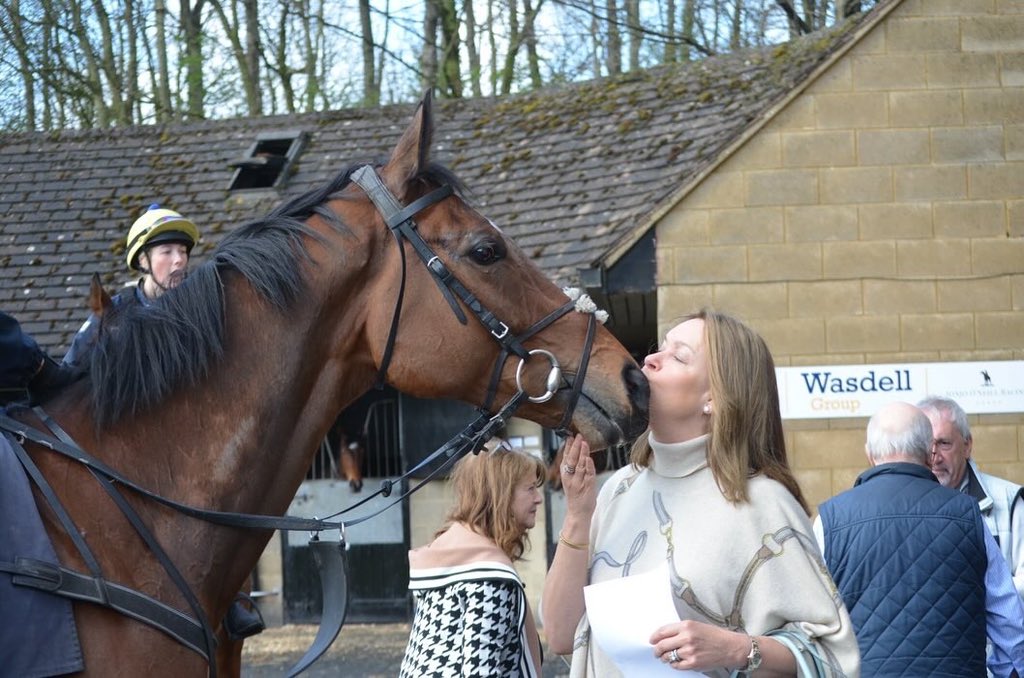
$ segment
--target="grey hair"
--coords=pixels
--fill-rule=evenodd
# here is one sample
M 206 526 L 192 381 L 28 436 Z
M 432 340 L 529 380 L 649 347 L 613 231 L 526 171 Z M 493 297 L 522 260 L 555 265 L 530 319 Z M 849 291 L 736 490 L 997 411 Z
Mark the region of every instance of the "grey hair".
M 966 412 L 963 409 L 956 401 L 948 398 L 937 396 L 927 396 L 916 404 L 917 406 L 925 412 L 935 412 L 951 420 L 958 430 L 965 441 L 970 441 L 972 436 Z
M 900 422 L 901 426 L 894 426 L 892 420 L 876 415 L 869 420 L 866 436 L 866 449 L 868 454 L 875 463 L 882 463 L 909 458 L 924 466 L 928 466 L 933 440 L 933 432 L 930 422 L 920 409 L 907 421 Z

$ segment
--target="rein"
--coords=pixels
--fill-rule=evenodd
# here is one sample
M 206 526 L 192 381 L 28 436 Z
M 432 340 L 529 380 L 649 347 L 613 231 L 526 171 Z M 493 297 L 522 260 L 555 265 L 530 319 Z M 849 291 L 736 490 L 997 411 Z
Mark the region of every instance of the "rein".
M 500 347 L 483 404 L 477 408 L 478 415 L 462 431 L 395 480 L 385 480 L 376 492 L 324 519 L 225 512 L 199 508 L 161 496 L 132 481 L 82 449 L 40 407 L 33 410 L 53 434 L 43 432 L 0 413 L 0 428 L 14 445 L 17 456 L 56 514 L 93 576 L 83 575 L 54 564 L 20 558 L 14 563 L 0 563 L 0 570 L 13 574 L 15 583 L 106 606 L 163 631 L 208 660 L 210 675 L 216 677 L 213 630 L 192 590 L 155 538 L 116 486 L 120 485 L 184 515 L 218 525 L 249 529 L 271 529 L 312 532 L 310 545 L 321 568 L 324 602 L 322 625 L 311 647 L 287 675 L 294 676 L 307 668 L 326 651 L 342 627 L 347 609 L 347 571 L 343 554 L 346 527 L 369 520 L 403 500 L 471 450 L 476 454 L 506 423 L 525 400 L 535 403 L 547 402 L 563 389 L 570 389 L 567 406 L 556 432 L 565 434 L 580 396 L 596 333 L 597 313 L 572 298 L 517 335 L 480 302 L 438 257 L 418 232 L 414 215 L 454 194 L 451 186 L 443 185 L 404 207 L 380 179 L 373 167 L 366 165 L 353 172 L 350 178 L 366 192 L 385 220 L 398 245 L 402 264 L 401 284 L 375 386 L 383 387 L 397 335 L 406 281 L 406 260 L 403 240 L 410 244 L 429 272 L 461 325 L 468 321 L 456 298 L 479 320 Z M 104 579 L 97 561 L 40 471 L 22 446 L 27 441 L 85 465 L 119 507 L 188 602 L 195 619 L 155 599 Z M 524 342 L 574 310 L 590 314 L 579 368 L 572 385 L 564 379 L 559 362 L 549 350 L 525 348 Z M 389 498 L 396 483 L 403 484 L 409 477 L 439 459 L 444 461 L 424 478 L 378 510 L 345 521 L 329 520 L 351 511 L 380 495 Z M 533 356 L 541 356 L 551 364 L 542 395 L 528 395 L 522 383 L 523 367 Z M 491 413 L 505 363 L 513 354 L 520 359 L 515 375 L 517 391 L 495 414 Z M 318 532 L 339 529 L 341 542 L 320 542 Z

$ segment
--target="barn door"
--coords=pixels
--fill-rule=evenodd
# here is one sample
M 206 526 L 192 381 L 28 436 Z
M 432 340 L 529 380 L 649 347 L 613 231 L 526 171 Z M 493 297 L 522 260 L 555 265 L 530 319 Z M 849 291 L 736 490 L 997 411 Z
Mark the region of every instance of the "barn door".
M 287 514 L 305 517 L 325 517 L 354 504 L 377 490 L 385 479 L 398 480 L 403 467 L 399 444 L 397 395 L 392 389 L 371 392 L 345 410 L 317 453 L 308 475 L 292 502 Z M 352 527 L 347 532 L 350 606 L 348 620 L 358 622 L 406 620 L 408 613 L 408 527 L 407 502 L 399 502 L 376 517 Z M 292 533 L 282 536 L 284 621 L 294 623 L 319 621 L 322 608 L 320 585 L 306 533 Z M 362 475 L 362 487 L 345 479 L 344 471 L 352 466 L 352 454 L 346 458 L 348 446 L 354 443 L 363 447 L 363 454 L 355 462 Z M 371 513 L 400 495 L 397 485 L 391 498 L 378 497 L 340 518 L 353 518 Z M 335 532 L 323 538 L 338 538 Z

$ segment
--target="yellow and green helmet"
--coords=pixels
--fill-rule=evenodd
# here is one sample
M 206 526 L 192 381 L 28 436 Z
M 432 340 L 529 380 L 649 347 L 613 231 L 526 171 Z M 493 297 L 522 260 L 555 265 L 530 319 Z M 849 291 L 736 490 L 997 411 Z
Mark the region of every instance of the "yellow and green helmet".
M 154 204 L 132 224 L 128 234 L 126 249 L 126 263 L 131 270 L 138 270 L 138 257 L 145 248 L 159 243 L 174 242 L 185 244 L 189 253 L 200 238 L 199 230 L 194 223 L 177 212 L 169 209 L 160 208 L 158 204 Z

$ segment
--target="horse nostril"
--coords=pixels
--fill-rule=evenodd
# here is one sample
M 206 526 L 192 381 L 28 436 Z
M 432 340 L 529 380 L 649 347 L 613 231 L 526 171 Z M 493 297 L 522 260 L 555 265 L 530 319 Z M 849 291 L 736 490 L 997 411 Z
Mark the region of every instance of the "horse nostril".
M 648 381 L 642 371 L 635 364 L 627 364 L 623 371 L 623 377 L 633 410 L 631 414 L 629 435 L 636 435 L 640 433 L 647 427 L 650 392 Z

